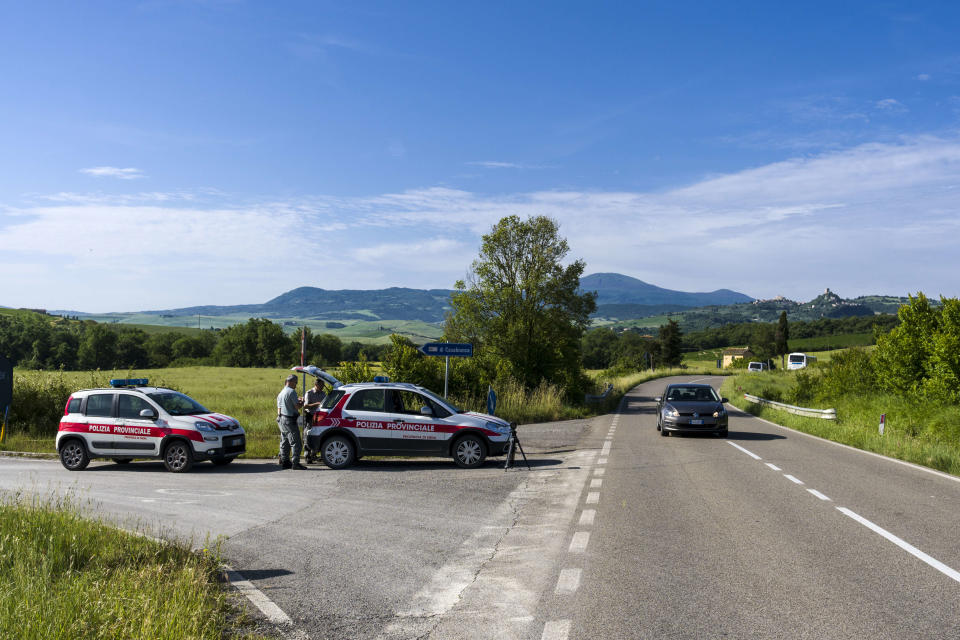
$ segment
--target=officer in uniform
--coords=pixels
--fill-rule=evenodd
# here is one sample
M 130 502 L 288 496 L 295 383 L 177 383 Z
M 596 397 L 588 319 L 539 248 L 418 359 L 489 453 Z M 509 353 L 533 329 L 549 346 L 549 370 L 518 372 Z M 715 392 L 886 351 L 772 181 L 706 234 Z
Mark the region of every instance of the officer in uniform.
M 307 468 L 300 463 L 302 441 L 297 422 L 302 400 L 297 396 L 296 389 L 298 380 L 296 375 L 291 374 L 286 379 L 286 384 L 277 397 L 277 420 L 280 431 L 280 446 L 278 459 L 280 466 L 284 469 L 294 469 L 303 470 Z
M 311 451 L 308 442 L 308 433 L 312 425 L 312 414 L 318 410 L 326 395 L 324 391 L 324 384 L 320 377 L 316 377 L 313 387 L 306 391 L 303 402 L 304 414 L 303 436 L 305 459 L 308 464 L 314 461 L 316 452 Z

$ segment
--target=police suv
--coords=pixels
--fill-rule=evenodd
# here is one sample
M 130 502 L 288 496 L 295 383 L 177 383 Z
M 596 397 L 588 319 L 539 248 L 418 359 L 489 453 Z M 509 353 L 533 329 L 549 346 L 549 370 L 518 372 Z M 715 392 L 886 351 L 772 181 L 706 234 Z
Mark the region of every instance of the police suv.
M 369 383 L 334 384 L 335 388 L 326 396 L 319 410 L 311 415 L 307 439 L 308 448 L 317 454 L 326 465 L 334 469 L 347 467 L 364 455 L 391 456 L 435 456 L 452 457 L 458 466 L 468 468 L 479 467 L 488 456 L 504 455 L 508 451 L 511 435 L 511 424 L 492 415 L 462 411 L 425 388 L 409 383 L 373 382 Z M 315 375 L 305 368 L 294 368 Z
M 128 463 L 135 458 L 161 459 L 170 472 L 184 472 L 190 469 L 194 461 L 209 460 L 218 465 L 227 465 L 245 450 L 245 433 L 238 421 L 228 416 L 210 411 L 185 394 L 166 388 L 148 386 L 148 379 L 114 379 L 109 389 L 88 389 L 75 392 L 70 396 L 61 419 L 56 444 L 61 462 L 66 469 L 76 471 L 84 469 L 92 458 L 109 458 L 119 464 Z

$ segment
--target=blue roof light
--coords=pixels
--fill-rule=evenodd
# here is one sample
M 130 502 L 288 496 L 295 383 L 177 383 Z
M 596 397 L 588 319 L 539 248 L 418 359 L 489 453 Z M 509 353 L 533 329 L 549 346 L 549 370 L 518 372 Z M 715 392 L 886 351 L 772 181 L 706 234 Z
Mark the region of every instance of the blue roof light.
M 144 378 L 140 378 L 138 379 L 110 379 L 109 384 L 113 387 L 127 387 L 146 386 L 148 383 L 148 379 Z

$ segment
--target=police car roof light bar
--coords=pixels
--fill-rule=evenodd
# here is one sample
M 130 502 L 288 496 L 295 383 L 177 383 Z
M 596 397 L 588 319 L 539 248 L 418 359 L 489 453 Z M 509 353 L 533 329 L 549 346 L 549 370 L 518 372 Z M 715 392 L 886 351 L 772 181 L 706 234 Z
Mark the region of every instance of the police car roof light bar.
M 109 382 L 110 386 L 115 388 L 126 387 L 134 387 L 147 386 L 149 380 L 145 378 L 140 378 L 138 379 L 111 379 Z

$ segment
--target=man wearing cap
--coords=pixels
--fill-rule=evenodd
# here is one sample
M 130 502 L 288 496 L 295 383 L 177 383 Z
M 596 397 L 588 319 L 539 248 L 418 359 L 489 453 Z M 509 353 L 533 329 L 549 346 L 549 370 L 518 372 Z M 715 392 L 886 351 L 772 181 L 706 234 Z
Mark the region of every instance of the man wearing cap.
M 299 411 L 303 401 L 297 396 L 296 389 L 298 379 L 296 375 L 291 374 L 286 379 L 286 384 L 277 397 L 277 420 L 280 431 L 279 465 L 284 469 L 294 469 L 303 470 L 307 468 L 300 463 L 302 442 L 297 423 Z

